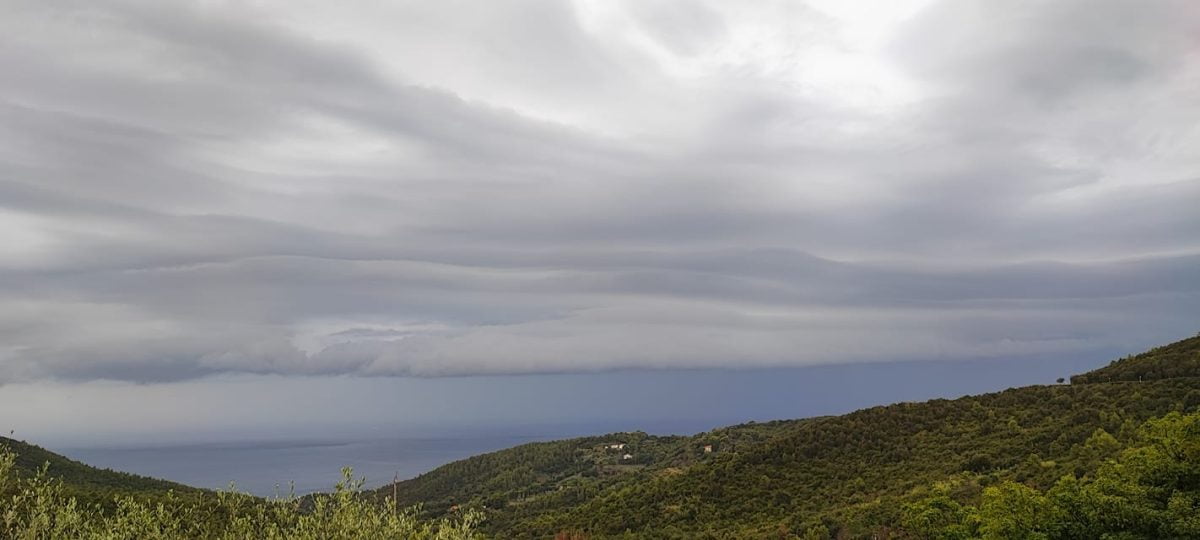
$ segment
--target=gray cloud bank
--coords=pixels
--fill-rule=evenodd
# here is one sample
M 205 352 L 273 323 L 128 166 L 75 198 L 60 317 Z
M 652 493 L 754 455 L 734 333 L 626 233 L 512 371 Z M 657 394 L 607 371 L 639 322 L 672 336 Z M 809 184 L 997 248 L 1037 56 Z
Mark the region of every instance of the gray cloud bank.
M 163 381 L 225 372 L 426 376 L 674 368 L 782 366 L 854 361 L 1018 356 L 1148 344 L 1196 331 L 1200 310 L 1200 15 L 1188 2 L 932 2 L 884 18 L 791 1 L 732 7 L 694 2 L 575 2 L 516 0 L 485 3 L 282 3 L 10 2 L 0 11 L 0 382 L 43 379 Z

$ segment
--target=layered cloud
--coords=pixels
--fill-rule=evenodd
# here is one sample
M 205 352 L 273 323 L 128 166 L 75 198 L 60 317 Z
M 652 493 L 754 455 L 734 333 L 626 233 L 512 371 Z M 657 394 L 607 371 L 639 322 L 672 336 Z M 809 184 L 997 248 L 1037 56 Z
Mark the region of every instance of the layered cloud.
M 574 2 L 517 0 L 485 3 L 305 3 L 20 2 L 6 6 L 0 24 L 0 381 L 62 379 L 178 380 L 225 372 L 423 376 L 677 368 L 782 366 L 857 361 L 1018 356 L 1148 344 L 1194 332 L 1200 312 L 1200 143 L 1200 13 L 1183 2 L 901 2 L 861 12 L 835 2 L 779 2 L 740 6 L 686 2 Z

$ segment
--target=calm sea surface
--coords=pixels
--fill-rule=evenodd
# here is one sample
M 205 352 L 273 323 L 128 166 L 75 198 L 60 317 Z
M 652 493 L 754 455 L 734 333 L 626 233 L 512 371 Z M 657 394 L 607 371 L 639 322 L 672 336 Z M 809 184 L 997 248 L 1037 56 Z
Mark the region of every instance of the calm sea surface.
M 356 477 L 366 476 L 368 488 L 385 485 L 398 473 L 401 479 L 412 477 L 452 461 L 541 439 L 536 437 L 491 436 L 470 438 L 422 438 L 375 440 L 352 442 L 328 442 L 308 441 L 206 444 L 125 448 L 77 448 L 56 450 L 71 458 L 95 466 L 166 479 L 197 487 L 224 489 L 234 480 L 238 490 L 264 496 L 274 494 L 277 486 L 286 494 L 289 482 L 294 482 L 297 494 L 330 490 L 340 478 L 340 467 L 352 466 Z

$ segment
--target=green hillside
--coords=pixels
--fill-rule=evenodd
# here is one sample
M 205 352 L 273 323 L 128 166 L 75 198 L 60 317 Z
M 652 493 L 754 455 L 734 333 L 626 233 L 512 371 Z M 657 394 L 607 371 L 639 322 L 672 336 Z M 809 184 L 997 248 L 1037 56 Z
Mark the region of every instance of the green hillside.
M 379 505 L 361 491 L 362 485 L 347 468 L 332 493 L 314 494 L 301 499 L 293 497 L 264 499 L 234 492 L 210 492 L 150 478 L 94 468 L 20 441 L 0 438 L 0 539 L 57 540 L 174 539 L 253 539 L 302 540 L 402 538 L 412 540 L 476 540 L 481 538 L 475 528 L 479 515 L 468 511 L 446 520 L 420 520 L 413 509 L 400 509 L 392 504 Z
M 875 407 L 836 417 L 736 426 L 690 437 L 656 437 L 635 433 L 527 445 L 454 463 L 395 486 L 402 502 L 424 502 L 429 513 L 436 516 L 457 506 L 485 509 L 485 529 L 501 537 L 541 538 L 572 530 L 594 537 L 630 536 L 695 538 L 778 537 L 818 530 L 817 537 L 869 538 L 880 534 L 905 537 L 900 525 L 905 504 L 921 499 L 935 486 L 951 483 L 958 503 L 975 504 L 987 488 L 1009 481 L 1047 490 L 1066 474 L 1082 478 L 1095 474 L 1103 463 L 1141 440 L 1138 428 L 1144 421 L 1176 411 L 1195 411 L 1200 405 L 1200 385 L 1191 366 L 1200 352 L 1200 339 L 1192 338 L 1123 360 L 1095 372 L 1075 377 L 1073 385 L 1033 386 L 977 396 Z M 621 465 L 602 445 L 609 442 L 624 442 L 637 464 Z M 703 453 L 705 444 L 713 444 L 713 453 Z
M 1144 381 L 1171 378 L 1191 378 L 1200 377 L 1200 335 L 1164 346 L 1155 348 L 1143 353 L 1114 361 L 1108 366 L 1070 378 L 1073 384 L 1124 381 Z
M 201 490 L 177 483 L 106 469 L 96 468 L 49 451 L 38 446 L 8 438 L 0 437 L 0 451 L 7 450 L 15 455 L 15 473 L 24 477 L 32 477 L 40 468 L 45 467 L 47 477 L 61 481 L 66 492 L 84 502 L 109 504 L 115 496 L 131 495 L 153 497 L 172 491 L 178 494 L 195 493 Z
M 421 504 L 429 515 L 440 515 L 455 507 L 487 508 L 494 510 L 489 516 L 489 527 L 495 531 L 508 530 L 528 515 L 583 503 L 604 489 L 642 481 L 646 476 L 677 474 L 695 465 L 714 459 L 716 455 L 758 445 L 786 430 L 812 420 L 790 420 L 732 426 L 693 436 L 653 436 L 642 432 L 620 433 L 549 442 L 532 443 L 455 462 L 397 485 L 395 494 L 401 506 Z M 378 490 L 379 497 L 392 496 L 392 486 Z

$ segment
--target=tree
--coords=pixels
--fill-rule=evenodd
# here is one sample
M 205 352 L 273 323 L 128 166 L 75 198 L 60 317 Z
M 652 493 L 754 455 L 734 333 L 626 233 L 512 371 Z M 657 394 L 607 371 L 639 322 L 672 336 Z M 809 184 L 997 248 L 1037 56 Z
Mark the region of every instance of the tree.
M 979 510 L 980 532 L 983 538 L 1000 540 L 1017 538 L 1033 540 L 1050 539 L 1058 514 L 1057 508 L 1042 494 L 1036 490 L 1025 485 L 1008 481 L 985 489 Z

